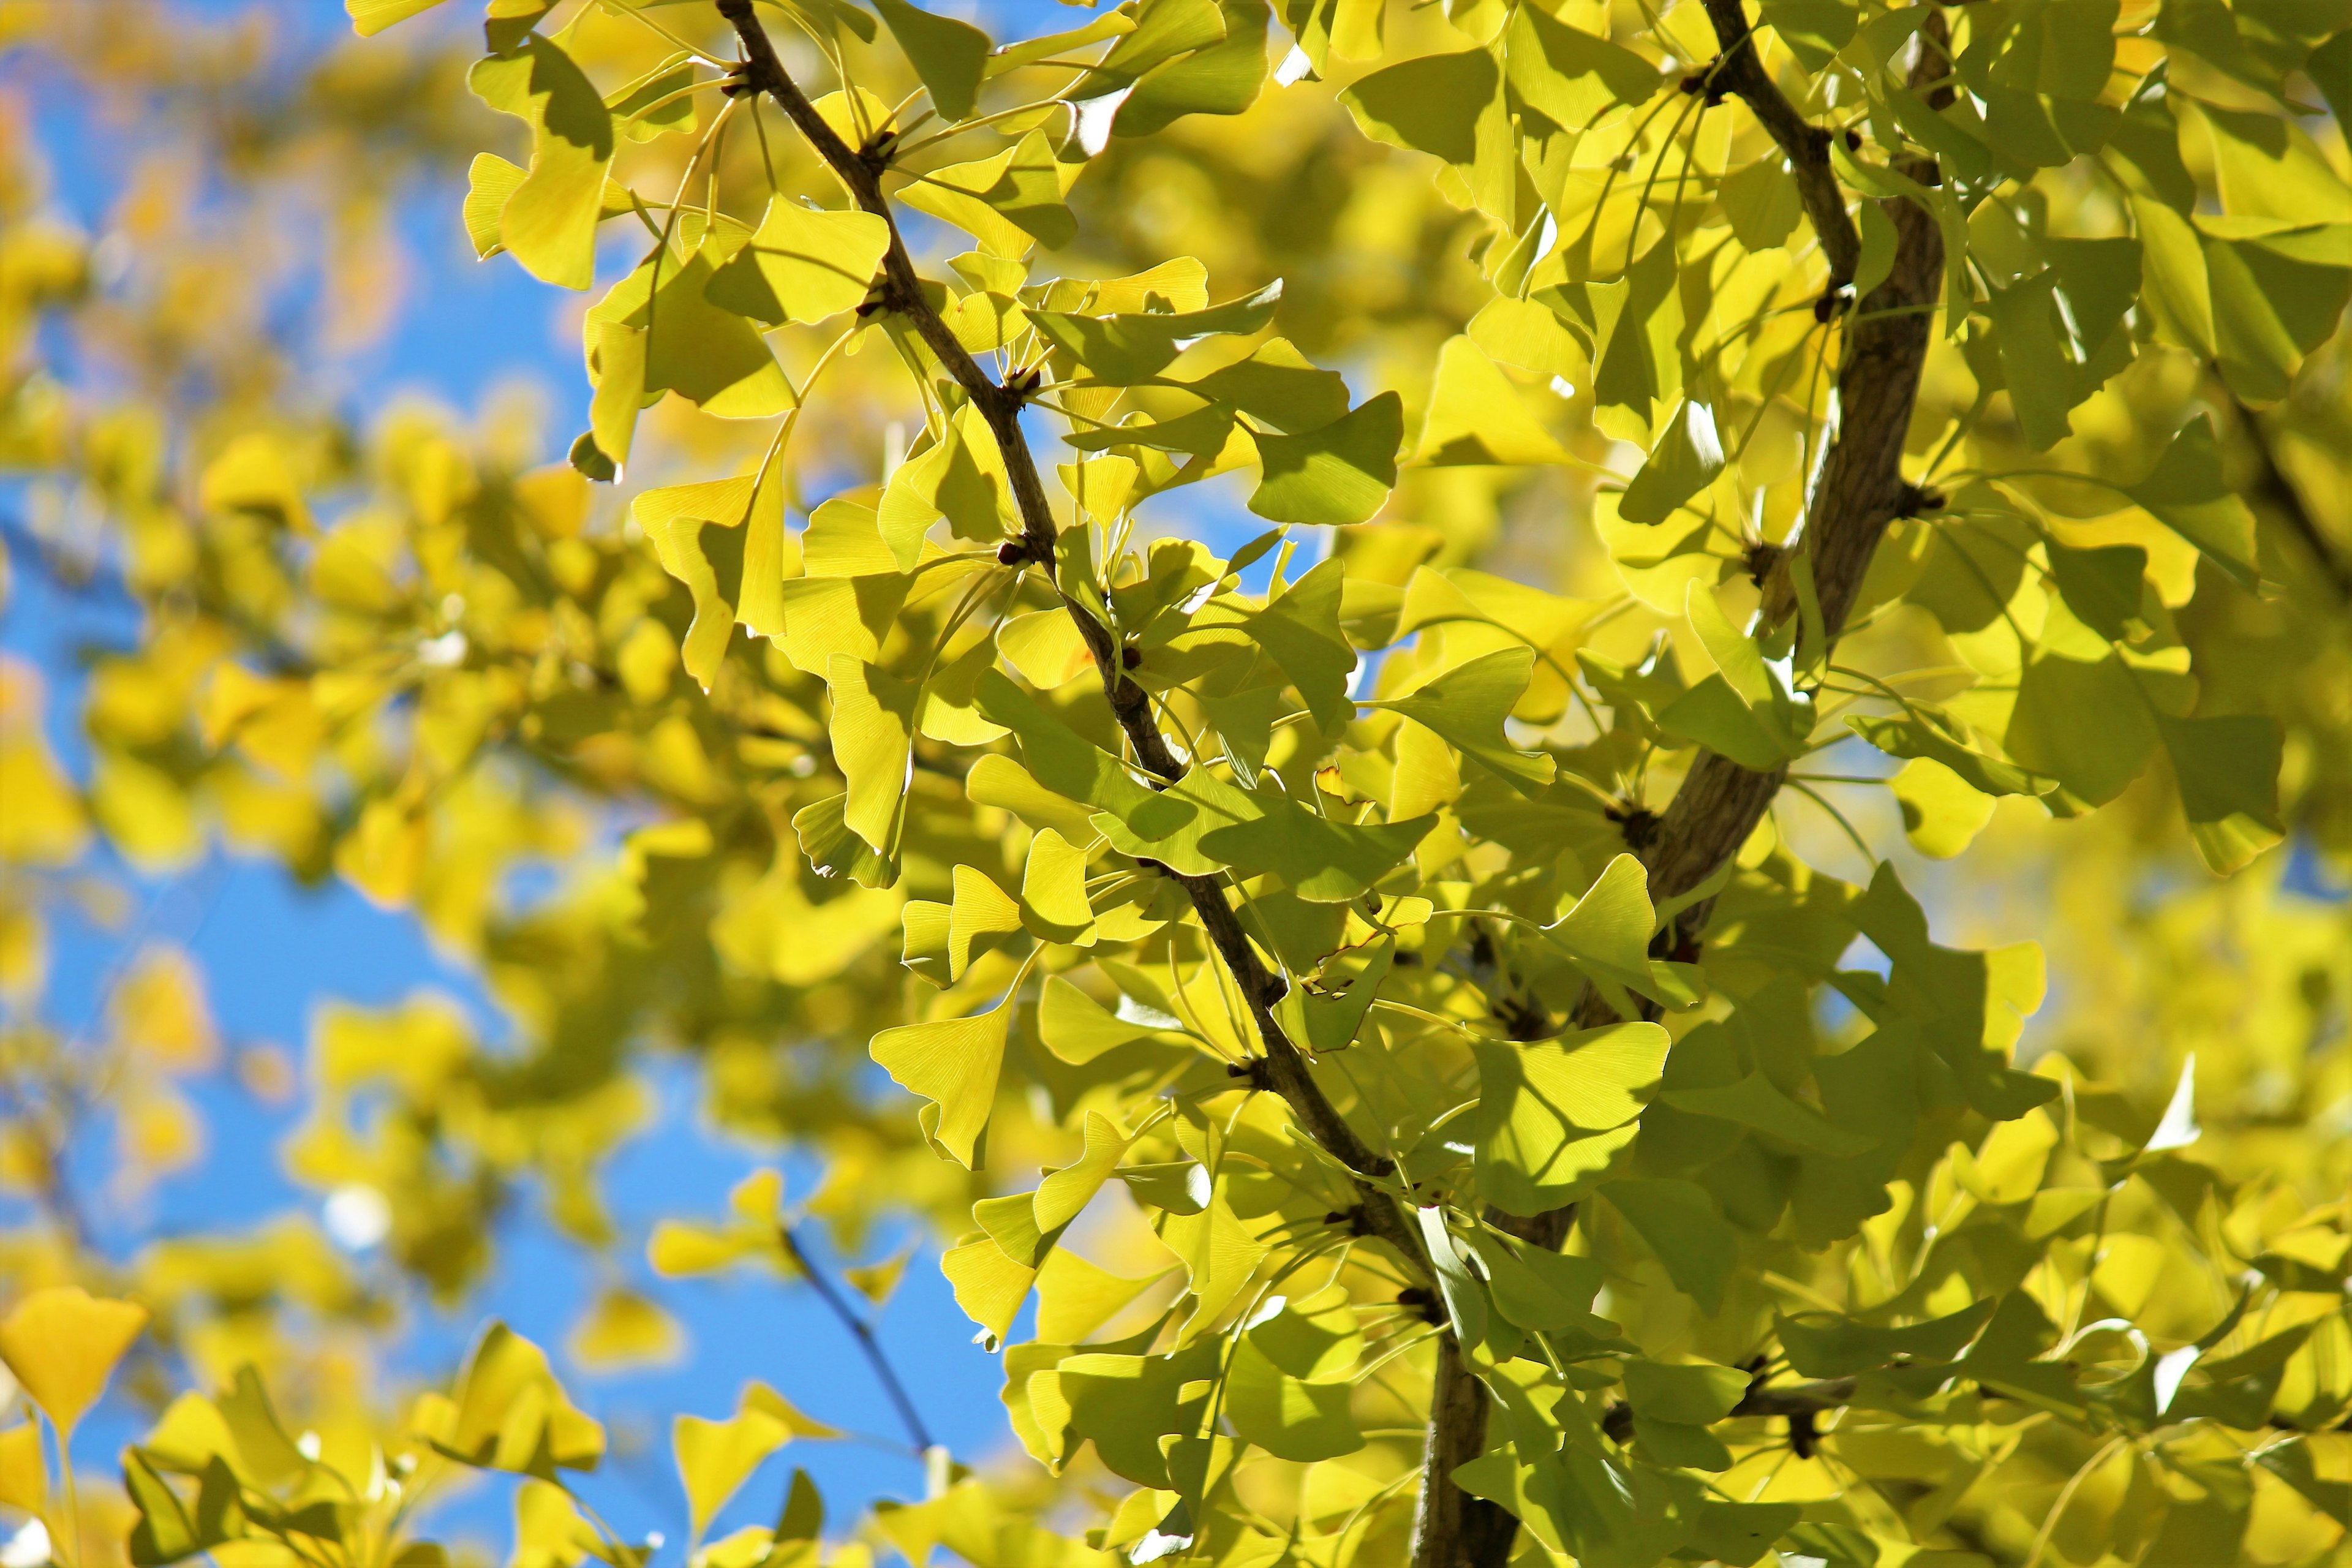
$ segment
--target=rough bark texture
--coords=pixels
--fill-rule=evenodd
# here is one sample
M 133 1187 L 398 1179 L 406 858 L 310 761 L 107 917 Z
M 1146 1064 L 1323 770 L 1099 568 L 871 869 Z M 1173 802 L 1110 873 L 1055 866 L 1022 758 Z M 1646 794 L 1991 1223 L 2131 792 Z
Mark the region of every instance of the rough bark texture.
M 785 68 L 750 0 L 717 0 L 717 9 L 736 31 L 745 54 L 737 77 L 742 90 L 768 94 L 845 184 L 860 208 L 884 219 L 889 234 L 877 304 L 910 323 L 924 344 L 982 411 L 1001 449 L 1023 524 L 1023 538 L 1006 564 L 1054 567 L 1057 531 L 1034 456 L 1018 425 L 1024 395 L 990 378 L 928 300 L 881 184 L 891 145 L 887 137 L 866 148 L 852 149 L 820 114 Z M 1250 1003 L 1262 1052 L 1249 1067 L 1252 1082 L 1285 1099 L 1307 1132 L 1360 1177 L 1387 1176 L 1394 1163 L 1368 1146 L 1327 1097 L 1270 1011 L 1287 988 L 1250 944 L 1215 878 L 1180 877 L 1213 945 Z M 1065 595 L 1063 599 L 1100 673 L 1107 698 L 1139 765 L 1160 779 L 1174 783 L 1187 771 L 1157 727 L 1147 693 L 1123 671 L 1119 649 L 1110 629 Z M 1395 1200 L 1361 1178 L 1354 1185 L 1360 1229 L 1389 1245 L 1408 1267 L 1427 1272 L 1417 1235 Z
M 1765 616 L 1775 625 L 1798 613 L 1793 562 L 1806 560 L 1829 639 L 1840 633 L 1887 524 L 1914 503 L 1900 466 L 1944 270 L 1941 235 L 1931 215 L 1907 200 L 1882 203 L 1897 233 L 1896 255 L 1889 277 L 1862 300 L 1847 333 L 1837 386 L 1834 434 L 1810 502 L 1803 534 L 1780 558 L 1765 585 Z M 1496 1504 L 1467 1496 L 1444 1478 L 1486 1447 L 1487 1403 L 1448 1338 L 1440 1340 L 1439 1399 L 1433 1408 L 1421 1514 L 1416 1525 L 1414 1568 L 1500 1568 L 1510 1553 L 1517 1522 Z M 1832 292 L 1851 282 L 1860 239 L 1830 163 L 1830 133 L 1804 121 L 1763 69 L 1740 0 L 1703 0 L 1722 51 L 1707 77 L 1713 87 L 1740 99 L 1787 154 L 1830 268 Z M 1736 854 L 1766 814 L 1783 780 L 1783 772 L 1755 773 L 1709 752 L 1696 759 L 1642 854 L 1654 901 L 1678 897 L 1701 885 Z M 1939 13 L 1930 16 L 1910 85 L 1940 106 L 1937 86 L 1948 73 L 1947 29 Z M 1573 1221 L 1572 1207 L 1507 1224 L 1528 1241 L 1557 1250 Z M 1711 898 L 1685 909 L 1675 921 L 1676 947 L 1698 940 L 1712 911 Z M 1573 1021 L 1584 1028 L 1616 1021 L 1614 1012 L 1589 990 Z M 1900 165 L 1914 181 L 1931 184 L 1938 178 L 1932 159 Z M 1759 1415 L 1774 1395 L 1758 1389 Z

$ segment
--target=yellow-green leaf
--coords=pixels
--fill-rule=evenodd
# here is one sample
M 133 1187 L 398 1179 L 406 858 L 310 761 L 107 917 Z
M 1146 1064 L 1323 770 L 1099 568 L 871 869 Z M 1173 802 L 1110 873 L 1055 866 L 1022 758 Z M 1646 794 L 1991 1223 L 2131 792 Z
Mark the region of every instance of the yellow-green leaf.
M 100 1396 L 114 1367 L 150 1321 L 147 1310 L 132 1302 L 93 1297 L 77 1285 L 39 1289 L 22 1299 L 0 1323 L 0 1357 L 26 1395 L 68 1437 Z
M 929 1101 L 923 1116 L 926 1135 L 937 1151 L 968 1169 L 978 1169 L 976 1151 L 991 1115 L 1013 1007 L 1009 997 L 990 1011 L 969 1016 L 899 1026 L 881 1031 L 871 1042 L 870 1055 L 901 1087 Z

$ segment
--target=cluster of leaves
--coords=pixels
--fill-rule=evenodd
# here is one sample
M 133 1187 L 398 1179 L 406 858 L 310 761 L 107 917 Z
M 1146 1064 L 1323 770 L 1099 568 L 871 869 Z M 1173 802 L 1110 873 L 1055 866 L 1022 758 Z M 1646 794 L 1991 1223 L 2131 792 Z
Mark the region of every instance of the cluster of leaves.
M 67 780 L 13 696 L 10 773 L 34 810 L 9 858 L 70 864 L 86 815 L 132 856 L 182 853 L 208 811 L 242 839 L 421 915 L 484 963 L 531 1047 L 492 1059 L 431 1007 L 325 1024 L 300 1174 L 395 1193 L 403 1264 L 452 1295 L 482 1267 L 485 1222 L 524 1170 L 551 1177 L 558 1224 L 606 1242 L 593 1169 L 639 1115 L 625 1058 L 647 1037 L 695 1044 L 730 1120 L 818 1143 L 831 1165 L 810 1210 L 855 1239 L 889 1194 L 941 1222 L 955 1296 L 1003 1361 L 1012 1431 L 1066 1491 L 938 1466 L 933 1497 L 872 1515 L 871 1541 L 981 1561 L 1755 1563 L 1769 1551 L 1845 1565 L 1961 1550 L 2000 1561 L 2313 1561 L 2345 1549 L 2348 1212 L 2305 1054 L 2343 1026 L 2340 915 L 2217 974 L 2282 1010 L 2271 1071 L 2288 1149 L 2198 1158 L 2212 1073 L 2103 1036 L 2101 1013 L 2183 983 L 2090 965 L 2061 1050 L 2011 1062 L 2045 980 L 2034 946 L 1951 947 L 1847 807 L 1886 791 L 1919 855 L 1958 856 L 2010 805 L 2088 835 L 2187 836 L 2208 868 L 2275 902 L 2283 759 L 2309 831 L 2341 847 L 2341 563 L 2264 431 L 2309 399 L 2308 445 L 2345 427 L 2339 321 L 2352 279 L 2342 135 L 2298 127 L 2308 88 L 2343 105 L 2352 37 L 2320 8 L 2047 0 L 1889 11 L 1687 0 L 1658 16 L 1585 5 L 1289 5 L 1287 81 L 1425 164 L 1478 273 L 1384 349 L 1371 395 L 1303 353 L 1336 338 L 1330 305 L 1176 255 L 1042 276 L 1030 253 L 1079 244 L 1089 185 L 1163 144 L 1230 185 L 1254 156 L 1272 13 L 1242 1 L 1139 0 L 1073 30 L 1011 45 L 904 3 L 492 4 L 474 93 L 530 130 L 526 161 L 477 157 L 463 216 L 477 252 L 587 289 L 610 222 L 646 246 L 583 317 L 593 407 L 568 468 L 526 472 L 412 419 L 374 443 L 372 497 L 323 528 L 312 500 L 346 459 L 283 428 L 219 442 L 186 503 L 152 425 L 121 422 L 88 468 L 152 621 L 92 685 L 93 780 Z M 327 1479 L 291 1462 L 257 1384 L 175 1407 L 127 1466 L 149 1562 L 264 1536 L 400 1559 L 395 1455 L 520 1472 L 518 1562 L 644 1559 L 580 1518 L 557 1472 L 598 1447 L 534 1350 L 492 1330 L 457 1394 Z M 804 1418 L 758 1389 L 728 1423 L 677 1425 L 698 1561 L 797 1562 L 819 1529 L 797 1483 L 775 1529 L 703 1544 L 720 1502 Z M 493 897 L 500 864 L 577 858 L 599 796 L 654 808 L 593 885 L 517 915 Z M 772 1193 L 750 1191 L 729 1221 L 656 1232 L 664 1273 L 796 1256 Z M 1498 519 L 1566 536 L 1572 495 L 1606 568 L 1547 588 L 1475 563 Z M 1138 518 L 1161 493 L 1223 477 L 1266 530 L 1225 553 Z M 694 474 L 602 517 L 588 486 L 644 470 L 654 409 Z M 874 482 L 826 458 L 828 431 L 869 447 L 881 406 L 921 419 Z M 1767 802 L 1780 789 L 1820 805 L 1865 862 L 1850 879 Z M 856 1081 L 868 1052 L 922 1108 L 875 1107 Z M 2146 940 L 2221 965 L 2193 912 Z M 929 232 L 971 237 L 930 279 L 906 246 Z M 431 3 L 352 0 L 363 33 Z M 1100 1505 L 1081 1546 L 1055 1500 Z M 2337 509 L 2344 473 L 2291 462 Z

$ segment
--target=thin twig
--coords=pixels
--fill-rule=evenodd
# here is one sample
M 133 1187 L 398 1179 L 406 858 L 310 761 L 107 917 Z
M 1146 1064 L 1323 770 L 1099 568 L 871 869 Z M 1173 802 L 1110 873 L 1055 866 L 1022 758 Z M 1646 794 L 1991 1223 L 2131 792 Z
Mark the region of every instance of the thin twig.
M 778 1232 L 782 1247 L 821 1299 L 853 1336 L 907 1428 L 918 1455 L 925 1454 L 935 1446 L 914 1405 L 880 1345 L 871 1322 L 851 1308 L 835 1285 L 818 1268 L 801 1244 L 792 1225 L 779 1224 Z

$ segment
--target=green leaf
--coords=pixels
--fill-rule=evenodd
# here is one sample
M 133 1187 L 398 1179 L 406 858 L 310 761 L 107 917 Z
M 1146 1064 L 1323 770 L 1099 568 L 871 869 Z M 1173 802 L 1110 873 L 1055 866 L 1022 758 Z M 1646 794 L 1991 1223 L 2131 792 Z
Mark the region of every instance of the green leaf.
M 1568 462 L 1569 455 L 1532 416 L 1516 389 L 1475 342 L 1465 335 L 1448 339 L 1440 353 L 1435 378 L 1413 461 L 1425 466 L 1503 465 L 1544 465 Z
M 1774 1317 L 1775 1331 L 1793 1370 L 1803 1376 L 1816 1378 L 1844 1376 L 1888 1365 L 1904 1357 L 1929 1363 L 1952 1360 L 1975 1336 L 1995 1310 L 1990 1297 L 1948 1316 L 1900 1328 L 1868 1325 L 1841 1314 L 1817 1310 Z
M 1131 87 L 1144 75 L 1187 54 L 1216 45 L 1227 36 L 1227 16 L 1213 0 L 1146 0 L 1135 15 L 1135 27 L 1116 44 L 1100 63 L 1063 96 L 1074 102 L 1087 101 Z
M 2055 305 L 2056 272 L 2047 268 L 2007 288 L 1993 289 L 1990 309 L 2005 384 L 2021 429 L 2032 448 L 2045 449 L 2072 432 L 2068 412 L 2078 400 L 2074 367 L 2061 346 Z
M 691 130 L 697 121 L 693 99 L 680 94 L 695 81 L 696 59 L 691 54 L 679 51 L 609 95 L 605 102 L 622 133 L 636 142 L 649 142 L 663 134 Z
M 827 675 L 834 704 L 828 729 L 835 759 L 848 784 L 844 817 L 845 825 L 877 852 L 889 856 L 896 847 L 901 805 L 908 784 L 919 682 L 902 679 L 848 654 L 835 654 Z
M 1295 436 L 1259 432 L 1254 436 L 1264 474 L 1248 504 L 1251 511 L 1276 522 L 1344 526 L 1364 521 L 1381 508 L 1397 479 L 1396 456 L 1402 438 L 1402 405 L 1396 393 L 1381 393 L 1328 426 Z
M 1612 108 L 1635 109 L 1647 102 L 1665 79 L 1644 57 L 1612 41 L 1560 22 L 1535 6 L 1521 6 L 1514 9 L 1504 48 L 1507 81 L 1520 100 L 1566 131 L 1583 131 Z
M 1853 716 L 1847 719 L 1848 727 L 1875 748 L 1892 756 L 1929 760 L 1956 773 L 1970 788 L 1985 795 L 2045 795 L 2057 785 L 2057 780 L 2027 770 L 1980 749 L 1964 721 L 1931 703 L 1915 702 L 1899 717 Z
M 1032 130 L 1014 146 L 988 158 L 934 169 L 894 194 L 896 199 L 971 233 L 988 253 L 1014 259 L 1025 256 L 1034 241 L 1059 249 L 1076 237 L 1076 220 L 1064 202 L 1064 169 L 1042 132 Z
M 1503 648 L 1470 660 L 1430 680 L 1404 697 L 1366 705 L 1386 708 L 1421 724 L 1509 782 L 1523 794 L 1532 795 L 1554 780 L 1557 764 L 1549 753 L 1522 752 L 1509 743 L 1503 723 L 1527 689 L 1532 675 L 1535 653 L 1529 648 Z
M 1664 1031 L 1654 1024 L 1632 1023 L 1527 1045 L 1481 1041 L 1473 1044 L 1482 1086 L 1474 1131 L 1478 1192 L 1507 1213 L 1531 1216 L 1566 1202 L 1631 1141 L 1634 1121 L 1662 1070 L 1667 1041 Z
M 1671 1364 L 1635 1357 L 1625 1362 L 1623 1374 L 1626 1398 L 1637 1414 L 1685 1425 L 1707 1426 L 1727 1416 L 1745 1394 L 1753 1380 L 1750 1373 L 1738 1368 L 1708 1364 Z
M 1311 1058 L 1342 1049 L 1354 1042 L 1370 1005 L 1392 966 L 1396 951 L 1393 938 L 1382 934 L 1367 945 L 1368 956 L 1362 967 L 1339 990 L 1331 990 L 1324 980 L 1296 986 L 1277 1005 L 1277 1016 L 1297 1044 Z
M 1417 1207 L 1413 1212 L 1452 1330 L 1462 1345 L 1475 1344 L 1486 1338 L 1488 1321 L 1486 1295 L 1482 1282 L 1472 1273 L 1445 1221 L 1444 1211 L 1437 1205 Z
M 499 228 L 508 251 L 535 278 L 562 287 L 583 290 L 593 281 L 595 230 L 600 218 L 606 176 L 617 145 L 611 115 L 591 80 L 560 47 L 534 33 L 513 54 L 485 58 L 475 65 L 468 79 L 474 93 L 493 109 L 525 120 L 533 129 L 533 149 L 529 172 L 499 210 Z
M 1760 8 L 1763 18 L 1787 46 L 1808 73 L 1821 72 L 1853 39 L 1859 16 L 1856 8 L 1839 0 L 1765 0 Z
M 1101 451 L 1116 447 L 1139 447 L 1213 458 L 1225 447 L 1235 424 L 1234 410 L 1230 405 L 1212 403 L 1182 415 L 1145 423 L 1107 426 L 1073 432 L 1064 438 L 1069 446 L 1084 451 Z
M 1081 1437 L 1091 1439 L 1105 1468 L 1142 1486 L 1168 1489 L 1172 1480 L 1160 1440 L 1162 1436 L 1198 1431 L 1199 1417 L 1219 1370 L 1220 1344 L 1211 1336 L 1166 1356 L 1087 1352 L 1063 1359 L 1056 1369 L 1061 1393 L 1068 1406 L 1070 1425 Z
M 1320 729 L 1327 734 L 1337 732 L 1355 713 L 1347 690 L 1358 659 L 1339 625 L 1346 573 L 1339 560 L 1328 560 L 1318 563 L 1262 610 L 1248 616 L 1246 635 L 1276 664 L 1297 689 Z
M 1186 114 L 1237 115 L 1254 104 L 1266 77 L 1265 43 L 1271 8 L 1265 0 L 1223 0 L 1220 7 L 1223 32 L 1220 41 L 1157 66 L 1141 77 L 1121 104 L 1113 121 L 1112 135 L 1123 138 L 1150 137 Z
M 208 1552 L 252 1534 L 241 1499 L 240 1482 L 225 1458 L 216 1454 L 208 1458 L 198 1472 L 198 1489 L 194 1513 L 160 1477 L 145 1452 L 132 1447 L 123 1451 L 123 1480 L 141 1518 L 130 1533 L 129 1551 L 134 1568 L 156 1568 Z
M 1668 1007 L 1685 1007 L 1698 1000 L 1675 965 L 1651 962 L 1647 952 L 1657 920 L 1647 893 L 1646 869 L 1632 854 L 1618 854 L 1570 910 L 1544 929 L 1545 937 L 1608 994 L 1616 993 L 1612 1005 L 1624 1001 L 1620 988 L 1633 990 Z M 1632 1015 L 1633 1008 L 1630 1005 L 1615 1006 L 1621 1016 Z
M 876 6 L 930 96 L 934 109 L 949 122 L 962 121 L 974 111 L 978 89 L 993 44 L 986 33 L 966 23 L 929 13 L 902 0 L 873 0 Z
M 1126 1016 L 1130 1010 L 1123 998 L 1119 1013 L 1107 1009 L 1070 981 L 1055 975 L 1045 980 L 1038 1008 L 1037 1025 L 1040 1037 L 1056 1059 L 1081 1066 L 1109 1051 L 1143 1040 L 1183 1043 L 1188 1039 L 1172 1019 L 1165 1026 Z
M 1211 309 L 1183 313 L 1125 312 L 1094 316 L 1044 310 L 1030 311 L 1025 318 L 1040 334 L 1077 359 L 1094 378 L 1111 384 L 1130 385 L 1150 380 L 1169 364 L 1187 342 L 1212 334 L 1252 334 L 1270 321 L 1283 292 L 1278 279 L 1257 292 Z
M 1691 1296 L 1709 1314 L 1721 1310 L 1724 1289 L 1738 1262 L 1737 1237 L 1704 1189 L 1685 1180 L 1621 1177 L 1602 1184 L 1599 1190 L 1658 1256 L 1677 1289 Z
M 887 889 L 896 884 L 899 868 L 896 860 L 878 852 L 847 826 L 845 820 L 848 797 L 845 793 L 813 804 L 793 814 L 793 825 L 802 850 L 820 878 L 846 877 L 869 889 Z
M 1639 524 L 1662 523 L 1685 503 L 1709 485 L 1723 468 L 1725 460 L 1712 411 L 1706 405 L 1686 399 L 1667 420 L 1643 467 L 1633 476 L 1620 501 L 1619 515 L 1623 521 Z
M 2236 871 L 2283 838 L 2284 829 L 2279 815 L 2277 782 L 2284 738 L 2278 720 L 2263 714 L 2181 719 L 2159 714 L 2156 724 L 2171 760 L 2184 812 L 2199 851 L 2210 869 L 2221 876 Z
M 888 226 L 884 219 L 866 212 L 814 210 L 782 193 L 772 196 L 758 228 L 729 262 L 714 270 L 704 289 L 705 299 L 719 309 L 777 326 L 789 321 L 812 323 L 858 306 L 866 298 L 888 242 Z
M 1889 785 L 1902 814 L 1906 837 L 1915 848 L 1929 858 L 1947 859 L 1960 854 L 1990 821 L 1996 806 L 1993 797 L 1976 789 L 1954 770 L 1932 758 L 1919 757 L 1907 762 Z
M 903 1088 L 929 1101 L 923 1114 L 925 1135 L 936 1152 L 968 1170 L 980 1168 L 974 1153 L 991 1116 L 1013 1007 L 1010 995 L 991 1011 L 969 1016 L 898 1026 L 877 1033 L 869 1047 L 872 1058 Z
M 1237 1436 L 1279 1458 L 1303 1463 L 1337 1458 L 1360 1450 L 1365 1443 L 1350 1415 L 1352 1384 L 1307 1382 L 1287 1374 L 1259 1349 L 1254 1335 L 1244 1335 L 1229 1360 L 1224 1388 L 1224 1412 Z
M 1314 366 L 1286 340 L 1277 337 L 1258 345 L 1248 357 L 1185 383 L 1202 396 L 1230 404 L 1255 419 L 1289 435 L 1327 426 L 1348 413 L 1349 400 L 1345 381 L 1339 374 Z
M 1475 126 L 1481 110 L 1496 95 L 1500 79 L 1493 56 L 1482 48 L 1458 52 L 1426 56 L 1389 66 L 1364 77 L 1341 92 L 1340 99 L 1366 134 L 1391 144 L 1429 153 L 1454 164 L 1470 164 L 1476 157 Z
M 2192 543 L 2242 586 L 2254 583 L 2252 517 L 2242 498 L 2225 483 L 2210 416 L 2201 414 L 2179 429 L 2147 476 L 2124 489 L 2136 501 Z
M 1715 1088 L 1668 1089 L 1659 1099 L 1678 1110 L 1748 1126 L 1798 1147 L 1836 1156 L 1850 1156 L 1877 1146 L 1877 1139 L 1835 1127 L 1818 1111 L 1788 1097 L 1760 1069 L 1752 1071 L 1737 1084 Z

